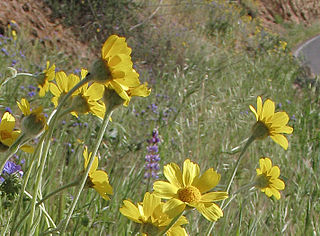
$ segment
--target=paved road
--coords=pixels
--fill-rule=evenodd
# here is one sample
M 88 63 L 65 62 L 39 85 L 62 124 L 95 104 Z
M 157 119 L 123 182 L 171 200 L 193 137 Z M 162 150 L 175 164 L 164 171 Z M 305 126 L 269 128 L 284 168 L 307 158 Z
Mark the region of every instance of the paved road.
M 302 58 L 305 64 L 309 66 L 312 72 L 317 75 L 320 75 L 320 35 L 318 35 L 309 40 L 304 43 L 294 52 L 294 56 L 297 57 Z

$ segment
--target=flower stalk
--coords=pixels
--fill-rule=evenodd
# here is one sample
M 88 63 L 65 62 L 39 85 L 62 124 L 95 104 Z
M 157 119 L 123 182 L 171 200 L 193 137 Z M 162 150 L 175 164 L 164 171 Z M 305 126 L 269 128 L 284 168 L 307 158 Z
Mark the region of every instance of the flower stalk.
M 107 106 L 105 115 L 103 120 L 102 125 L 97 136 L 96 144 L 95 146 L 88 165 L 83 175 L 79 185 L 78 191 L 73 201 L 68 213 L 67 217 L 63 222 L 60 233 L 63 234 L 67 227 L 79 198 L 87 180 L 88 175 L 92 165 L 94 161 L 94 158 L 96 155 L 102 140 L 104 134 L 108 125 L 109 121 L 115 107 Z
M 238 169 L 241 161 L 243 157 L 245 152 L 252 142 L 256 139 L 254 135 L 252 135 L 247 141 L 239 156 L 232 172 L 232 174 L 228 182 L 228 183 L 227 187 L 226 192 L 229 192 L 230 189 L 237 172 Z M 215 222 L 211 222 L 211 223 L 208 230 L 206 234 L 207 235 L 209 236 L 215 225 Z M 226 200 L 224 199 L 222 202 L 220 207 L 223 208 Z

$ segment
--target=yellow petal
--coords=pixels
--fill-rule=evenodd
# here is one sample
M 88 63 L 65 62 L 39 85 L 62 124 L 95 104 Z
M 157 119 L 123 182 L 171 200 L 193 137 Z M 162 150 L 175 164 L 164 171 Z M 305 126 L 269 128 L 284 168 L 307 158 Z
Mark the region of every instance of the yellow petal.
M 273 196 L 275 196 L 275 197 L 278 201 L 281 197 L 280 192 L 274 188 L 270 188 L 270 190 Z
M 249 107 L 252 112 L 253 112 L 255 116 L 257 121 L 259 120 L 259 117 L 255 109 L 251 104 Z
M 135 96 L 146 97 L 150 95 L 151 91 L 152 90 L 147 87 L 147 84 L 142 84 L 137 87 L 131 88 L 130 88 L 128 92 L 129 96 Z
M 164 175 L 169 182 L 177 188 L 181 188 L 183 187 L 182 178 L 182 174 L 180 168 L 177 164 L 173 163 L 171 163 L 164 166 L 164 170 L 163 171 Z
M 153 213 L 155 208 L 161 203 L 161 199 L 157 197 L 153 194 L 151 194 L 148 192 L 146 192 L 144 196 L 143 205 L 143 210 L 144 214 L 146 217 L 147 218 L 151 217 Z
M 188 236 L 188 235 L 185 229 L 180 226 L 176 226 L 175 228 L 174 226 L 172 227 L 167 231 L 166 236 Z
M 272 127 L 271 135 L 272 134 L 282 133 L 291 134 L 293 132 L 293 128 L 289 126 L 283 126 L 281 127 Z
M 0 125 L 0 131 L 4 130 L 9 132 L 9 133 L 13 131 L 15 124 L 15 119 L 9 112 L 5 112 L 1 120 Z
M 68 92 L 77 84 L 81 81 L 80 80 L 78 76 L 73 74 L 70 74 L 67 79 L 67 83 L 65 92 L 67 93 Z M 81 91 L 77 90 L 71 95 L 76 95 L 80 93 L 80 92 Z
M 283 190 L 285 188 L 285 184 L 282 180 L 278 179 L 274 179 L 276 180 L 272 180 L 271 183 L 271 187 L 273 187 L 279 190 Z
M 221 176 L 212 168 L 211 168 L 206 171 L 205 171 L 201 177 L 196 179 L 195 180 L 192 184 L 194 186 L 202 193 L 203 193 L 207 192 L 213 188 L 219 183 L 220 179 Z
M 119 210 L 121 214 L 122 214 L 131 220 L 138 223 L 142 223 L 140 219 L 140 214 L 138 208 L 131 202 L 127 200 L 124 200 L 123 203 L 124 204 Z
M 268 99 L 267 99 L 264 104 L 262 110 L 262 118 L 260 119 L 266 120 L 264 119 L 269 119 L 270 117 L 274 115 L 275 109 L 275 104 L 272 100 Z
M 259 95 L 257 98 L 257 112 L 258 116 L 260 116 L 261 118 L 262 114 L 262 99 Z
M 60 97 L 61 93 L 61 91 L 56 84 L 52 83 L 50 83 L 49 88 L 50 88 L 50 92 L 56 97 Z
M 81 79 L 83 79 L 87 76 L 88 72 L 89 71 L 83 68 L 81 70 Z
M 157 181 L 153 183 L 154 194 L 157 196 L 161 198 L 168 199 L 175 197 L 177 197 L 177 192 L 179 188 L 172 184 L 164 181 Z
M 194 179 L 198 178 L 200 172 L 200 168 L 198 164 L 192 162 L 188 159 L 187 158 L 184 162 L 183 167 L 183 182 L 184 186 L 189 186 L 193 183 Z
M 287 150 L 288 146 L 288 142 L 287 138 L 283 135 L 279 134 L 276 134 L 269 136 L 277 143 L 286 150 Z
M 101 84 L 97 83 L 93 83 L 88 89 L 85 93 L 85 94 L 83 95 L 91 97 L 90 98 L 90 99 L 95 100 L 101 99 L 103 95 L 104 90 L 104 86 Z
M 269 172 L 270 171 L 272 167 L 272 163 L 271 159 L 267 158 L 264 158 L 264 164 L 267 172 L 268 171 Z
M 270 177 L 271 175 L 273 179 L 277 179 L 280 175 L 280 170 L 278 166 L 273 166 L 270 171 L 269 173 Z
M 165 213 L 169 215 L 170 218 L 173 218 L 179 214 L 185 209 L 186 205 L 186 204 L 178 199 L 174 198 L 172 198 L 165 203 L 163 207 Z
M 207 203 L 205 204 L 201 203 L 203 204 L 198 204 L 198 206 L 196 208 L 207 220 L 212 221 L 216 221 L 221 217 L 223 216 L 223 213 L 219 206 L 213 203 Z
M 68 85 L 68 80 L 67 76 L 64 71 L 61 71 L 56 73 L 56 80 L 58 88 L 62 91 L 67 92 L 68 92 L 68 88 L 67 83 Z
M 272 117 L 270 120 L 270 121 L 272 124 L 272 126 L 279 127 L 285 126 L 288 122 L 289 121 L 289 117 L 287 113 L 285 112 L 276 112 Z
M 201 202 L 212 202 L 226 199 L 227 197 L 228 199 L 228 193 L 226 192 L 211 192 L 207 193 L 201 196 Z

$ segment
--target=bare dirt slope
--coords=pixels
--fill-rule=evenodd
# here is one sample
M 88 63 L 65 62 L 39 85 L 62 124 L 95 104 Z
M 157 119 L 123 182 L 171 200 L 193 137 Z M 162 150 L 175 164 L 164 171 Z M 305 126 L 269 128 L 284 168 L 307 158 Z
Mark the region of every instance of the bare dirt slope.
M 320 0 L 260 0 L 259 9 L 259 14 L 266 23 L 274 23 L 282 19 L 285 22 L 292 22 L 301 24 L 311 24 L 314 20 L 319 20 L 320 16 Z
M 73 33 L 71 29 L 65 27 L 57 20 L 52 20 L 51 11 L 47 6 L 45 6 L 42 0 L 0 0 L 0 33 L 4 33 L 11 19 L 17 22 L 17 30 L 19 36 L 19 27 L 23 27 L 25 29 L 29 29 L 30 40 L 34 39 L 38 39 L 47 47 L 53 47 L 53 45 L 57 45 L 59 50 L 63 51 L 71 55 L 76 55 L 81 58 L 90 57 L 87 45 L 81 43 Z M 320 0 L 257 0 L 258 4 L 258 13 L 260 17 L 267 25 L 270 24 L 275 25 L 279 16 L 282 21 L 309 24 L 320 18 Z
M 16 28 L 19 37 L 19 28 L 29 29 L 29 33 L 30 39 L 38 39 L 47 47 L 53 47 L 53 45 L 57 45 L 58 49 L 72 55 L 77 55 L 80 57 L 87 57 L 88 52 L 87 47 L 76 38 L 70 29 L 64 27 L 57 21 L 52 21 L 50 16 L 51 10 L 43 4 L 42 0 L 0 0 L 0 33 L 3 34 L 11 20 L 14 20 L 17 24 Z

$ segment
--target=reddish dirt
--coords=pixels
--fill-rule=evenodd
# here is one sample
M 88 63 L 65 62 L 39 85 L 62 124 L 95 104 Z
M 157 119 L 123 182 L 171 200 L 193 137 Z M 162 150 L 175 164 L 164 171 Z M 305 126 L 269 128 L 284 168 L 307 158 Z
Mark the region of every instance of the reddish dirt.
M 314 21 L 319 19 L 320 15 L 320 0 L 259 0 L 259 14 L 260 16 L 266 24 L 271 24 L 275 23 L 279 20 L 285 22 L 291 22 L 299 24 L 304 24 L 309 25 Z
M 17 30 L 19 36 L 19 27 L 26 29 L 29 29 L 29 36 L 30 40 L 37 39 L 41 41 L 45 46 L 49 48 L 57 45 L 59 49 L 70 55 L 76 55 L 81 58 L 91 58 L 92 56 L 86 45 L 79 41 L 70 28 L 63 27 L 61 23 L 56 20 L 52 22 L 51 11 L 41 0 L 0 0 L 0 33 L 3 33 L 6 29 L 11 19 L 17 22 Z M 267 25 L 277 26 L 276 22 L 279 18 L 285 22 L 291 22 L 308 24 L 312 23 L 315 19 L 319 19 L 320 13 L 320 0 L 258 0 L 258 12 L 260 17 L 264 22 Z
M 64 27 L 57 21 L 52 22 L 50 15 L 52 11 L 46 6 L 45 6 L 41 0 L 0 0 L 0 33 L 3 34 L 11 20 L 14 20 L 17 24 L 16 28 L 19 37 L 19 28 L 29 29 L 28 37 L 31 39 L 38 39 L 47 47 L 51 48 L 55 45 L 57 45 L 59 49 L 71 55 L 76 55 L 83 58 L 90 56 L 86 45 L 77 40 L 73 33 L 70 29 Z

